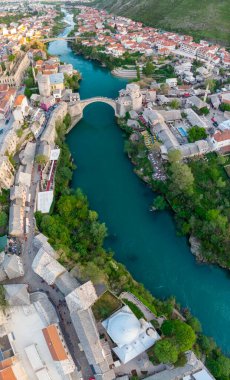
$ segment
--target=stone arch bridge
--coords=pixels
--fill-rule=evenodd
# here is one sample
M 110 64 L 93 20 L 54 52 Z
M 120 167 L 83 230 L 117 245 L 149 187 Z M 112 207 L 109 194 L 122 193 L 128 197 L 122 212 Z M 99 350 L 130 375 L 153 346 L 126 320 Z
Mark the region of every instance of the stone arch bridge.
M 49 37 L 41 39 L 38 40 L 42 42 L 44 43 L 47 43 L 55 41 L 69 41 L 76 40 L 76 37 L 60 36 L 62 37 Z
M 83 112 L 85 108 L 86 107 L 91 104 L 98 102 L 104 103 L 109 105 L 113 108 L 115 112 L 115 116 L 120 117 L 118 109 L 120 109 L 119 108 L 116 100 L 109 98 L 105 97 L 101 97 L 97 96 L 99 97 L 94 97 L 86 99 L 81 100 L 79 99 L 78 101 L 70 103 L 68 107 L 68 111 L 72 119 L 72 124 L 69 130 L 81 120 L 83 116 Z
M 105 103 L 109 105 L 114 109 L 116 117 L 117 115 L 118 117 L 117 112 L 117 108 L 116 101 L 110 98 L 104 97 L 93 97 L 91 98 L 85 99 L 80 101 L 81 105 L 82 113 L 84 109 L 84 108 L 88 106 L 90 104 L 98 102 Z

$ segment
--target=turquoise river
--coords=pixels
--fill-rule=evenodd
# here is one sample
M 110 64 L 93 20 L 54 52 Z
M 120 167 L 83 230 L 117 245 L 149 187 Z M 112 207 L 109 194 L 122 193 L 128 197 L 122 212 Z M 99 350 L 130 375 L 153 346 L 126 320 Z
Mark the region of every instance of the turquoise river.
M 68 135 L 67 141 L 77 167 L 74 176 L 72 186 L 82 188 L 88 197 L 91 207 L 99 213 L 101 221 L 105 222 L 108 228 L 108 237 L 105 245 L 115 251 L 115 258 L 125 264 L 136 280 L 140 281 L 151 291 L 154 296 L 163 298 L 174 295 L 179 303 L 190 310 L 201 321 L 204 333 L 214 338 L 218 344 L 226 353 L 230 353 L 230 273 L 215 266 L 197 263 L 191 253 L 186 239 L 177 236 L 174 221 L 170 213 L 166 212 L 153 213 L 148 211 L 155 195 L 146 186 L 133 172 L 133 167 L 124 152 L 124 142 L 122 134 L 116 123 L 113 110 L 108 104 L 96 103 L 87 107 L 84 112 L 84 117 Z M 80 56 L 74 54 L 68 46 L 66 41 L 55 41 L 49 44 L 49 53 L 60 56 L 61 61 L 70 63 L 82 73 L 83 80 L 81 81 L 80 94 L 82 99 L 98 95 L 116 98 L 119 90 L 125 87 L 126 81 L 113 77 L 108 70 Z M 65 18 L 71 25 L 64 30 L 64 36 L 72 29 L 72 17 L 68 13 Z

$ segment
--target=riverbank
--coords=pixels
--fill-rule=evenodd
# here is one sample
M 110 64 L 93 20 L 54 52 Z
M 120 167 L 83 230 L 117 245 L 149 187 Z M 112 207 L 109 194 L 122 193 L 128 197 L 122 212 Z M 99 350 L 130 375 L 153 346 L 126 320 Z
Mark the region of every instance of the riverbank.
M 199 358 L 207 357 L 205 362 L 211 372 L 216 376 L 215 365 L 224 361 L 230 365 L 230 359 L 224 356 L 211 339 L 201 334 L 201 326 L 197 319 L 193 317 L 187 309 L 180 309 L 173 298 L 164 301 L 156 299 L 142 285 L 135 281 L 125 267 L 113 258 L 113 254 L 104 248 L 104 240 L 107 234 L 107 229 L 104 223 L 99 222 L 98 214 L 90 209 L 87 198 L 79 188 L 74 193 L 70 186 L 74 168 L 70 158 L 70 152 L 65 142 L 65 133 L 71 125 L 68 116 L 63 123 L 62 127 L 58 124 L 57 134 L 58 132 L 57 142 L 62 151 L 57 168 L 55 194 L 55 202 L 53 206 L 53 210 L 49 216 L 43 215 L 40 212 L 36 213 L 37 226 L 42 233 L 49 237 L 50 242 L 59 255 L 59 261 L 81 281 L 91 280 L 96 286 L 103 284 L 118 296 L 125 293 L 133 295 L 134 299 L 138 299 L 154 316 L 152 323 L 163 339 L 148 351 L 149 358 L 155 364 L 172 362 L 176 366 L 183 366 L 185 362 L 184 352 L 192 348 Z M 142 313 L 136 302 L 128 302 L 129 305 L 138 316 Z M 167 332 L 166 325 L 171 327 L 176 326 L 173 334 Z M 163 349 L 166 342 L 170 347 L 170 351 Z M 220 369 L 221 376 L 224 370 L 224 365 Z M 158 355 L 158 345 L 161 349 Z M 166 317 L 167 323 L 163 322 Z M 217 378 L 223 379 L 218 375 Z M 159 323 L 158 320 L 164 323 Z
M 230 293 L 229 278 L 226 272 L 214 266 L 197 264 L 189 249 L 186 238 L 177 236 L 174 221 L 171 214 L 167 211 L 154 213 L 149 211 L 156 196 L 133 172 L 131 163 L 124 151 L 124 143 L 121 131 L 116 126 L 113 110 L 109 106 L 97 103 L 89 106 L 84 110 L 84 116 L 75 128 L 67 135 L 67 143 L 74 159 L 78 166 L 78 170 L 74 172 L 72 184 L 73 188 L 81 187 L 89 200 L 91 207 L 99 212 L 102 221 L 105 221 L 108 228 L 108 236 L 105 240 L 106 247 L 114 251 L 116 260 L 124 264 L 136 279 L 143 284 L 158 298 L 166 298 L 173 294 L 182 306 L 191 309 L 192 313 L 198 317 L 202 323 L 205 334 L 213 337 L 226 353 L 229 352 L 229 338 L 230 306 L 228 301 Z M 94 62 L 73 53 L 65 41 L 54 41 L 49 46 L 49 53 L 55 55 L 59 54 L 61 61 L 73 64 L 76 69 L 82 73 L 83 78 L 79 91 L 82 100 L 94 96 L 103 96 L 116 99 L 119 90 L 125 87 L 127 81 L 112 76 L 109 71 Z M 68 27 L 64 33 L 68 33 L 71 29 Z M 68 21 L 72 22 L 69 14 Z
M 62 9 L 59 8 L 57 9 L 59 13 L 54 19 L 55 22 L 51 32 L 51 37 L 54 37 L 60 34 L 64 31 L 68 24 L 64 21 L 65 13 L 60 10 Z
M 230 196 L 230 191 L 229 180 L 224 168 L 230 164 L 230 159 L 227 157 L 219 156 L 214 153 L 209 153 L 205 157 L 193 158 L 183 163 L 180 155 L 178 151 L 170 152 L 169 158 L 169 162 L 162 162 L 165 173 L 167 173 L 167 181 L 158 180 L 154 178 L 154 162 L 151 164 L 148 156 L 150 152 L 145 145 L 144 140 L 140 133 L 127 126 L 125 120 L 118 123 L 126 135 L 126 150 L 132 162 L 135 166 L 135 172 L 141 179 L 149 185 L 152 190 L 158 192 L 165 197 L 169 206 L 173 212 L 178 231 L 180 235 L 191 236 L 190 242 L 193 253 L 198 261 L 207 263 L 218 264 L 220 267 L 230 269 L 230 264 L 228 256 L 229 238 L 228 232 L 229 230 L 228 214 L 224 207 Z M 161 162 L 159 150 L 159 144 L 155 142 L 153 145 L 153 150 L 152 154 L 155 154 L 157 161 Z
M 107 68 L 111 71 L 115 69 L 126 68 L 126 66 L 131 65 L 136 66 L 136 61 L 143 55 L 139 53 L 132 53 L 126 52 L 120 57 L 115 57 L 111 55 L 106 54 L 104 50 L 104 46 L 100 46 L 94 47 L 82 45 L 81 41 L 73 42 L 69 40 L 69 44 L 72 50 L 77 54 L 83 55 L 86 59 L 90 59 L 99 62 L 102 66 Z

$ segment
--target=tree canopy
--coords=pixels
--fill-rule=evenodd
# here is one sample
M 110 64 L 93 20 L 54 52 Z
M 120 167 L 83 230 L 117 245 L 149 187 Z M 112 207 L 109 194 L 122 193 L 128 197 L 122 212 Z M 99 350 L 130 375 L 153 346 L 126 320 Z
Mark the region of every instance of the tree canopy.
M 164 339 L 158 340 L 154 346 L 154 353 L 156 357 L 160 363 L 164 363 L 168 364 L 171 363 L 175 363 L 178 359 L 178 351 L 176 347 L 170 339 L 166 338 Z
M 8 217 L 5 211 L 0 211 L 0 227 L 5 227 L 7 225 Z
M 155 70 L 155 68 L 154 64 L 150 61 L 149 60 L 143 68 L 142 71 L 144 75 L 148 76 L 152 76 Z
M 47 161 L 48 163 L 49 158 L 46 156 L 42 154 L 38 154 L 37 156 L 36 154 L 35 161 L 36 163 L 42 165 L 46 165 Z
M 171 174 L 171 178 L 170 189 L 174 195 L 179 195 L 181 194 L 190 195 L 193 193 L 194 177 L 191 170 L 189 166 L 181 162 L 175 162 L 171 164 L 170 168 Z
M 194 142 L 200 140 L 205 139 L 207 138 L 207 134 L 205 128 L 197 126 L 192 126 L 194 127 L 189 128 L 188 132 L 188 136 L 189 142 Z
M 196 340 L 196 336 L 192 328 L 187 324 L 180 320 L 166 320 L 163 324 L 161 328 L 163 333 L 165 336 L 173 338 L 178 348 L 179 352 L 184 352 L 191 349 L 194 344 Z
M 223 355 L 219 355 L 216 359 L 212 358 L 208 359 L 207 361 L 207 365 L 209 369 L 216 378 L 221 380 L 225 379 L 229 379 L 230 373 L 230 359 L 226 357 Z
M 180 108 L 180 104 L 179 100 L 175 99 L 173 99 L 169 104 L 169 106 L 173 109 L 179 109 Z

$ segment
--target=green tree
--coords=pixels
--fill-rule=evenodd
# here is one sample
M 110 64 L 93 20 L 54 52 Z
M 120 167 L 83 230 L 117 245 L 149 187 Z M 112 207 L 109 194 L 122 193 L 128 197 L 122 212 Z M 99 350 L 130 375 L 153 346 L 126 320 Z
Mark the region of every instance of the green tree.
M 171 176 L 170 181 L 171 179 L 170 189 L 172 193 L 176 196 L 181 194 L 190 195 L 193 193 L 194 189 L 194 177 L 191 170 L 189 166 L 181 162 L 175 162 L 171 164 L 170 168 Z
M 70 127 L 71 123 L 71 117 L 69 113 L 67 113 L 66 116 L 65 116 L 63 121 L 66 127 L 66 130 Z
M 187 318 L 187 322 L 192 328 L 196 333 L 200 333 L 202 330 L 202 328 L 200 322 L 196 317 L 192 316 L 191 316 Z
M 183 159 L 182 158 L 181 151 L 179 150 L 172 150 L 168 152 L 168 159 L 170 163 L 179 162 Z
M 89 262 L 79 267 L 80 275 L 80 279 L 84 281 L 91 280 L 94 284 L 107 283 L 107 277 L 104 271 L 103 272 L 103 268 L 99 268 L 94 262 Z
M 209 114 L 209 110 L 206 106 L 204 107 L 203 107 L 199 109 L 199 113 L 203 115 L 208 115 Z
M 222 103 L 220 106 L 220 110 L 224 112 L 226 111 L 230 111 L 230 104 Z
M 175 99 L 173 99 L 169 104 L 169 106 L 173 109 L 179 109 L 180 108 L 180 104 L 179 100 Z
M 209 92 L 213 92 L 214 88 L 215 90 L 216 83 L 214 79 L 213 78 L 209 78 L 205 80 L 205 87 L 209 86 L 208 87 L 208 89 L 211 91 Z
M 216 348 L 216 344 L 213 339 L 204 335 L 200 334 L 198 337 L 198 340 L 199 346 L 204 354 L 208 355 Z
M 23 134 L 23 132 L 22 128 L 20 128 L 16 130 L 17 137 L 21 138 Z
M 46 165 L 46 164 L 48 161 L 49 160 L 48 157 L 42 154 L 38 154 L 35 159 L 35 162 L 38 164 L 42 165 Z
M 161 149 L 161 145 L 159 141 L 154 141 L 154 143 L 151 149 L 152 151 L 156 153 L 160 153 Z
M 169 85 L 165 83 L 163 83 L 160 85 L 160 89 L 162 93 L 162 94 L 167 95 L 170 89 Z
M 167 206 L 167 202 L 166 202 L 164 197 L 159 195 L 159 196 L 156 197 L 153 202 L 153 207 L 157 209 L 158 210 L 164 210 Z
M 143 68 L 142 71 L 144 75 L 148 76 L 152 76 L 155 70 L 155 68 L 154 64 L 150 61 L 149 60 Z
M 8 56 L 8 60 L 11 62 L 13 62 L 15 60 L 16 56 L 13 54 L 12 54 Z
M 138 82 L 141 78 L 140 71 L 140 67 L 138 66 L 136 67 L 137 77 Z
M 156 357 L 160 363 L 175 363 L 178 359 L 178 352 L 177 348 L 171 339 L 166 338 L 164 339 L 158 340 L 155 345 L 153 350 Z
M 4 72 L 6 69 L 6 67 L 5 62 L 1 62 L 2 71 Z
M 188 138 L 189 142 L 194 142 L 200 140 L 205 139 L 207 138 L 207 134 L 205 128 L 197 126 L 192 126 L 194 127 L 189 128 L 188 133 Z
M 221 355 L 216 358 L 217 359 L 211 358 L 207 360 L 207 365 L 212 374 L 217 378 L 221 380 L 224 379 L 228 379 L 230 375 L 230 359 L 224 356 L 225 355 Z
M 72 173 L 71 169 L 65 166 L 64 167 L 60 167 L 59 174 L 61 177 L 63 182 L 68 183 L 72 178 Z
M 180 320 L 165 320 L 161 328 L 162 331 L 165 336 L 169 337 L 174 339 L 178 348 L 179 352 L 184 352 L 191 349 L 194 344 L 196 340 L 196 336 L 195 333 L 191 327 L 191 326 Z
M 6 227 L 8 219 L 8 217 L 5 211 L 0 211 L 0 227 Z

